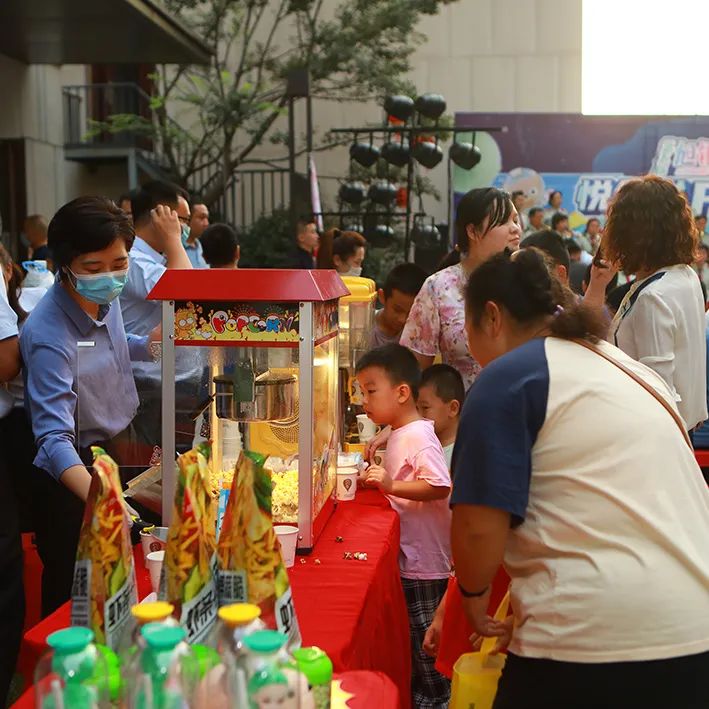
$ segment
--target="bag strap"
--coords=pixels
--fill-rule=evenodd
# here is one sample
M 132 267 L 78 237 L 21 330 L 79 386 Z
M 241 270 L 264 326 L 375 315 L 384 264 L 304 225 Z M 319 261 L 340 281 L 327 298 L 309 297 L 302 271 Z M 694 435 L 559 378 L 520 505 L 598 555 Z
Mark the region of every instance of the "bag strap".
M 614 365 L 634 380 L 656 399 L 672 417 L 680 430 L 687 445 L 693 452 L 693 447 L 686 429 L 684 423 L 674 408 L 649 384 L 624 364 L 618 360 L 604 352 L 593 344 L 586 340 L 580 339 L 573 339 L 572 341 L 597 354 Z

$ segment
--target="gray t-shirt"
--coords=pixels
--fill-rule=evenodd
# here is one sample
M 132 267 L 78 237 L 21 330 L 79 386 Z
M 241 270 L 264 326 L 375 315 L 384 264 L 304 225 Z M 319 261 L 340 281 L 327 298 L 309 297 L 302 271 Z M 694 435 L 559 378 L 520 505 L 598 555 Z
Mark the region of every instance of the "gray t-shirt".
M 375 316 L 374 325 L 370 337 L 369 348 L 372 349 L 391 344 L 398 344 L 400 339 L 401 333 L 398 333 L 393 336 L 388 335 L 380 328 L 376 317 Z

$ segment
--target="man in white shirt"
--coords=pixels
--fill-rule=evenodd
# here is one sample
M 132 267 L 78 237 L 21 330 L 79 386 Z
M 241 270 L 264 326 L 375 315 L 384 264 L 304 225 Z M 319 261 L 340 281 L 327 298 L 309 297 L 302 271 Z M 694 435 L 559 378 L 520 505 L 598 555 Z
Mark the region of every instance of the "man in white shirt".
M 200 240 L 204 232 L 209 225 L 209 211 L 207 206 L 202 203 L 195 203 L 192 206 L 189 216 L 189 232 L 185 247 L 188 256 L 194 268 L 209 268 L 203 254 L 203 248 Z M 182 222 L 182 216 L 178 208 L 178 214 Z

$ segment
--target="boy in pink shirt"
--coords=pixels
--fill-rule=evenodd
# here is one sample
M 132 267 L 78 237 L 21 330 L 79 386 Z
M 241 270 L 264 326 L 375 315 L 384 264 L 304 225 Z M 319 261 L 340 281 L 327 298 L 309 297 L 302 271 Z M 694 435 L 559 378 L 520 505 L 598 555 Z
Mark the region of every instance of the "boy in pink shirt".
M 422 419 L 416 409 L 416 398 L 421 375 L 417 361 L 409 349 L 393 343 L 370 351 L 357 363 L 357 376 L 364 398 L 364 410 L 376 424 L 393 427 L 382 466 L 371 465 L 365 473 L 365 485 L 378 487 L 388 498 L 392 506 L 399 513 L 401 531 L 399 566 L 409 614 L 412 658 L 412 698 L 415 707 L 446 708 L 451 694 L 449 681 L 434 669 L 434 660 L 423 653 L 422 646 L 426 631 L 445 592 L 451 568 L 450 535 L 451 514 L 448 503 L 451 481 L 443 450 L 434 430 L 433 422 Z

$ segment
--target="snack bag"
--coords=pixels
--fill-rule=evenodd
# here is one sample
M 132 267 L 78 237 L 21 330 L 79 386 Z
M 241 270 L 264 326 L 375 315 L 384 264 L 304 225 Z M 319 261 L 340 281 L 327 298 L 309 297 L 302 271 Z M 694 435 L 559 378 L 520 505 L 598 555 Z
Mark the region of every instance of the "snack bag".
M 71 625 L 85 626 L 93 630 L 96 642 L 115 650 L 123 646 L 124 639 L 129 639 L 132 629 L 131 607 L 138 602 L 128 513 L 123 499 L 117 463 L 100 448 L 92 446 L 94 474 L 85 508 L 78 546 L 73 579 L 71 615 Z
M 207 639 L 216 621 L 218 607 L 216 582 L 217 572 L 215 551 L 216 545 L 215 531 L 216 521 L 209 483 L 209 471 L 208 466 L 209 448 L 206 443 L 178 457 L 178 468 L 173 515 L 168 531 L 160 593 L 160 597 L 175 606 L 175 616 L 185 629 L 188 643 L 200 643 Z
M 219 568 L 219 605 L 245 602 L 258 605 L 262 612 L 261 618 L 267 625 L 288 635 L 290 648 L 300 647 L 301 639 L 287 572 L 282 560 L 277 536 L 273 528 L 271 506 L 272 486 L 270 472 L 264 468 L 265 457 L 253 452 L 242 452 L 237 463 L 237 468 L 223 521 L 217 549 Z

